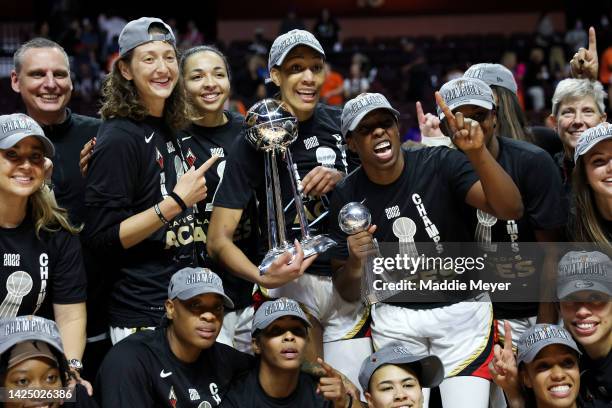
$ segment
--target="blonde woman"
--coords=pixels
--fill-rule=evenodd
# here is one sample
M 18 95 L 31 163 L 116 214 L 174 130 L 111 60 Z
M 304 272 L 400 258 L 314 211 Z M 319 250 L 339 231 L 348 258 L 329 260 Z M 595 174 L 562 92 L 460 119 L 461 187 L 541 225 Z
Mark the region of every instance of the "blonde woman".
M 86 279 L 78 236 L 79 229 L 69 223 L 66 211 L 58 207 L 48 188 L 44 185 L 45 173 L 45 159 L 53 156 L 54 146 L 34 120 L 24 114 L 0 115 L 0 248 L 3 259 L 0 265 L 0 319 L 32 314 L 54 316 L 65 344 L 66 355 L 74 368 L 82 368 L 80 361 L 84 350 L 86 317 L 85 305 L 86 295 Z

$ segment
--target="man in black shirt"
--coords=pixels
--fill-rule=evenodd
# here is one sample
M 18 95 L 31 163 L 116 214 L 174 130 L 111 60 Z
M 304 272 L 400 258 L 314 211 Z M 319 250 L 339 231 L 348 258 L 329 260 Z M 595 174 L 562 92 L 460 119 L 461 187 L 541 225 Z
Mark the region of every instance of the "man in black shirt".
M 71 97 L 72 86 L 68 56 L 65 51 L 59 44 L 44 38 L 36 38 L 21 45 L 14 55 L 14 65 L 11 75 L 11 84 L 14 91 L 20 94 L 28 115 L 38 123 L 55 146 L 55 153 L 53 157 L 52 189 L 59 206 L 67 209 L 70 220 L 75 226 L 83 223 L 85 214 L 84 197 L 85 182 L 79 170 L 79 154 L 84 145 L 96 134 L 100 123 L 98 119 L 72 113 L 67 107 Z M 107 337 L 106 309 L 104 299 L 108 294 L 103 284 L 101 272 L 86 246 L 83 250 L 83 257 L 88 277 L 87 310 L 88 317 L 87 326 L 88 339 L 84 357 L 84 378 L 93 378 L 104 355 L 110 347 L 110 342 Z
M 172 276 L 168 290 L 168 298 L 165 303 L 166 314 L 161 328 L 153 331 L 141 331 L 126 338 L 113 347 L 103 362 L 96 382 L 95 395 L 102 407 L 122 408 L 149 407 L 212 407 L 220 404 L 229 387 L 230 382 L 249 369 L 254 363 L 253 357 L 216 341 L 222 324 L 224 307 L 233 307 L 233 303 L 224 293 L 221 279 L 214 273 L 206 269 L 189 267 L 180 270 Z
M 332 267 L 335 272 L 334 283 L 340 294 L 349 300 L 358 299 L 364 262 L 372 247 L 373 235 L 381 242 L 401 242 L 399 247 L 431 243 L 442 250 L 445 242 L 460 242 L 469 240 L 468 231 L 461 214 L 462 202 L 504 218 L 520 217 L 523 213 L 520 193 L 512 181 L 486 149 L 481 124 L 460 114 L 453 115 L 440 95 L 436 97 L 453 132 L 454 142 L 465 153 L 443 147 L 401 150 L 398 125 L 399 114 L 381 94 L 363 94 L 345 104 L 342 116 L 342 129 L 350 149 L 358 153 L 363 167 L 350 175 L 336 188 L 330 211 L 330 228 L 332 237 L 340 244 L 332 253 Z M 372 337 L 376 349 L 397 341 L 412 348 L 415 354 L 435 354 L 443 361 L 447 379 L 440 385 L 444 406 L 488 406 L 489 382 L 481 372 L 492 350 L 492 313 L 490 303 L 485 301 L 424 304 L 404 303 L 400 305 L 380 303 L 372 307 Z M 371 212 L 374 225 L 368 230 L 348 237 L 338 227 L 336 220 L 342 206 L 353 201 L 362 202 Z M 490 108 L 494 105 L 490 87 L 481 81 L 476 84 L 459 84 L 454 93 Z
M 274 301 L 263 302 L 255 314 L 252 327 L 253 347 L 255 354 L 259 356 L 259 364 L 244 378 L 234 385 L 223 401 L 223 407 L 242 408 L 290 408 L 294 407 L 309 408 L 340 408 L 351 407 L 351 398 L 346 392 L 340 375 L 327 365 L 321 361 L 328 376 L 318 379 L 300 370 L 308 337 L 308 331 L 311 326 L 304 312 L 296 301 L 286 298 L 281 298 Z

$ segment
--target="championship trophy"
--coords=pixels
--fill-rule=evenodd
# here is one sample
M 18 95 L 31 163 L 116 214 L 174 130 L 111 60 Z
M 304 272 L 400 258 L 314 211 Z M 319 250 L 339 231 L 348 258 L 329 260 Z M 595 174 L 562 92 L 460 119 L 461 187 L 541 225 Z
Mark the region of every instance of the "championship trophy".
M 389 274 L 390 271 L 382 271 L 382 273 L 374 273 L 372 262 L 372 257 L 381 257 L 380 251 L 377 240 L 373 238 L 373 244 L 375 252 L 372 256 L 368 256 L 362 276 L 361 285 L 362 298 L 370 305 L 380 302 L 388 298 L 397 292 L 386 290 L 374 290 L 374 280 L 380 280 L 383 282 L 393 282 L 392 278 Z M 349 202 L 342 207 L 338 215 L 338 220 L 341 230 L 348 235 L 353 235 L 366 230 L 371 226 L 371 214 L 367 207 L 358 202 Z
M 337 244 L 331 239 L 323 235 L 311 236 L 303 205 L 301 194 L 303 189 L 297 167 L 293 162 L 289 147 L 298 137 L 298 122 L 296 117 L 292 115 L 283 102 L 275 99 L 265 99 L 258 102 L 249 109 L 245 118 L 246 126 L 245 136 L 249 143 L 258 150 L 264 152 L 267 218 L 268 222 L 268 242 L 270 248 L 259 267 L 262 276 L 274 261 L 285 252 L 289 252 L 295 257 L 296 249 L 292 243 L 288 242 L 286 237 L 284 211 L 277 160 L 279 156 L 285 160 L 291 184 L 294 201 L 299 220 L 302 238 L 300 242 L 305 258 L 324 252 Z

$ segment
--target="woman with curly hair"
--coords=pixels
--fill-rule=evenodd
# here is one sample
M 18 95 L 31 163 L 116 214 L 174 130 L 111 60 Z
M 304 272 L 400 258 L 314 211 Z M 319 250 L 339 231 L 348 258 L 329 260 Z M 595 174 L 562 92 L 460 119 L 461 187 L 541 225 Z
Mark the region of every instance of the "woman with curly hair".
M 51 192 L 44 183 L 46 170 L 45 162 L 47 157 L 53 157 L 54 147 L 41 128 L 32 118 L 23 114 L 0 115 L 0 248 L 3 258 L 0 268 L 0 319 L 32 314 L 54 317 L 66 344 L 66 353 L 73 363 L 80 364 L 85 345 L 86 307 L 86 279 L 78 236 L 79 229 L 70 224 L 66 210 L 59 208 Z
M 199 168 L 188 167 L 175 132 L 185 125 L 185 106 L 183 89 L 179 71 L 175 38 L 169 26 L 158 18 L 143 18 L 127 23 L 119 37 L 120 57 L 115 63 L 103 86 L 104 101 L 101 112 L 104 121 L 97 136 L 95 149 L 89 164 L 85 202 L 88 209 L 86 228 L 87 243 L 101 259 L 113 280 L 109 308 L 111 339 L 115 343 L 139 329 L 157 327 L 163 312 L 163 306 L 170 278 L 175 271 L 183 267 L 195 265 L 196 259 L 195 241 L 202 238 L 193 232 L 193 206 L 206 197 L 206 183 L 204 173 L 217 157 L 212 158 Z

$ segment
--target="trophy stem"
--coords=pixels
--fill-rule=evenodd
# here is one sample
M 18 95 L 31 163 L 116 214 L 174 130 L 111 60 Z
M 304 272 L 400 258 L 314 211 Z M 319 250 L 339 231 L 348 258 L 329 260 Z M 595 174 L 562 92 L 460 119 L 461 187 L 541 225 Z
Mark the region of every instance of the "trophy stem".
M 277 227 L 275 228 L 278 234 L 278 241 L 280 245 L 287 246 L 285 227 L 285 223 L 280 186 L 281 186 L 278 172 L 276 154 L 276 150 L 272 148 L 270 160 L 270 165 L 272 172 L 272 177 L 273 181 L 272 188 L 274 191 L 274 204 L 273 206 L 276 212 L 276 219 Z M 270 198 L 268 195 L 268 201 Z
M 273 183 L 272 176 L 270 152 L 264 152 L 265 170 L 266 201 L 267 218 L 268 220 L 268 234 L 269 248 L 276 248 L 279 244 L 277 232 L 278 225 L 277 224 L 274 209 L 275 207 L 274 202 Z
M 306 239 L 310 238 L 307 219 L 305 214 L 303 202 L 301 196 L 301 192 L 298 188 L 298 181 L 301 179 L 297 170 L 297 166 L 294 165 L 290 151 L 287 148 L 284 153 L 289 173 L 294 175 L 290 177 L 292 189 L 295 201 L 296 211 L 298 215 L 302 236 L 302 238 Z

